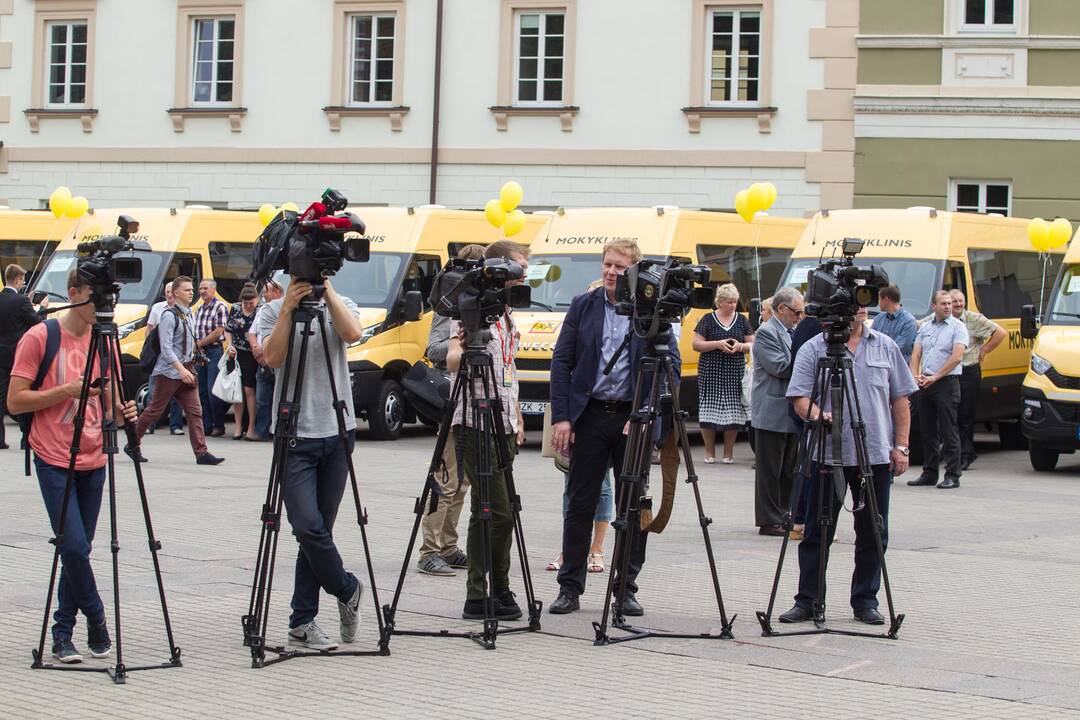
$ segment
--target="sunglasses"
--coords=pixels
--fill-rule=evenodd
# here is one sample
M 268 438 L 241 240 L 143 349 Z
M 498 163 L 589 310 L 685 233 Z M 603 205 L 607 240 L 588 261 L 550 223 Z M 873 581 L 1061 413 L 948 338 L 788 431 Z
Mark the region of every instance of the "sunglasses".
M 797 317 L 801 317 L 805 315 L 805 310 L 797 310 L 786 304 L 782 304 L 778 307 L 783 307 L 789 310 Z

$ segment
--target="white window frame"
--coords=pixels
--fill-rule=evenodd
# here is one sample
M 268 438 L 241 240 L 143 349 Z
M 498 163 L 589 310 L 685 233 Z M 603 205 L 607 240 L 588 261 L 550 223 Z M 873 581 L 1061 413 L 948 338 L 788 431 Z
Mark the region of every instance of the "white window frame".
M 347 34 L 349 45 L 347 56 L 348 67 L 346 92 L 344 105 L 350 107 L 391 107 L 396 105 L 394 98 L 399 69 L 396 59 L 399 40 L 399 31 L 400 23 L 396 12 L 365 12 L 351 13 L 347 15 Z M 370 18 L 372 22 L 372 31 L 371 54 L 369 61 L 371 65 L 369 97 L 375 98 L 376 72 L 376 60 L 390 60 L 392 64 L 392 72 L 390 80 L 378 82 L 390 82 L 391 100 L 380 100 L 359 101 L 353 99 L 353 91 L 356 80 L 355 29 L 356 20 L 362 17 Z M 394 25 L 392 39 L 394 43 L 394 53 L 388 58 L 377 57 L 378 34 L 377 36 L 378 21 L 385 18 L 393 19 Z
M 1026 15 L 1027 5 L 1023 0 L 1011 0 L 1013 4 L 1013 22 L 1009 24 L 996 24 L 992 23 L 995 0 L 984 0 L 984 23 L 968 23 L 966 19 L 966 0 L 953 0 L 956 17 L 958 32 L 963 33 L 996 34 L 1016 34 L 1020 32 L 1022 12 Z
M 191 20 L 191 31 L 190 58 L 191 76 L 189 88 L 191 107 L 234 107 L 237 101 L 237 50 L 238 46 L 237 37 L 239 25 L 238 18 L 234 15 L 208 15 L 206 16 L 194 16 Z M 211 62 L 211 100 L 196 100 L 196 89 L 198 82 L 197 46 L 199 41 L 198 30 L 199 22 L 213 21 L 214 25 Z M 217 85 L 218 55 L 220 39 L 220 25 L 221 21 L 231 21 L 233 25 L 233 55 L 230 63 L 233 69 L 232 77 L 229 82 L 232 89 L 230 100 L 217 100 Z
M 562 107 L 566 104 L 567 86 L 568 13 L 565 8 L 553 8 L 549 10 L 528 8 L 516 10 L 513 15 L 513 69 L 511 83 L 513 105 L 519 107 Z M 539 15 L 541 24 L 538 29 L 537 66 L 537 75 L 535 79 L 537 86 L 537 100 L 521 100 L 519 96 L 520 82 L 521 17 L 527 15 Z M 560 15 L 563 19 L 563 30 L 561 35 L 563 39 L 562 70 L 559 80 L 561 84 L 560 100 L 543 100 L 545 81 L 556 79 L 546 77 L 544 73 L 545 61 L 547 57 L 545 53 L 547 20 L 548 15 Z
M 44 96 L 46 108 L 86 108 L 89 94 L 90 34 L 90 22 L 85 19 L 72 19 L 68 20 L 46 20 L 45 26 Z M 59 26 L 67 27 L 65 46 L 64 101 L 58 102 L 51 101 L 51 68 L 58 63 L 52 62 L 52 29 Z M 72 58 L 74 27 L 83 26 L 86 32 L 86 42 L 84 43 L 86 55 L 82 64 L 84 68 L 83 102 L 70 102 Z
M 707 10 L 705 27 L 704 86 L 703 93 L 704 105 L 708 107 L 759 107 L 762 102 L 764 70 L 764 8 L 760 5 L 747 5 L 745 6 L 710 6 Z M 757 98 L 750 100 L 712 100 L 713 69 L 712 65 L 713 51 L 713 29 L 715 17 L 718 13 L 733 13 L 733 40 L 732 55 L 736 75 L 733 79 L 734 87 L 734 96 L 738 94 L 740 47 L 742 14 L 747 13 L 758 14 L 758 55 Z
M 1012 204 L 1014 200 L 1012 182 L 1008 180 L 962 179 L 952 179 L 949 184 L 948 207 L 950 211 L 958 212 L 958 189 L 960 185 L 974 185 L 979 187 L 979 195 L 977 213 L 988 214 L 987 203 L 987 187 L 992 185 L 1006 187 L 1008 191 L 1008 203 L 1004 213 L 1008 217 L 1013 216 Z M 991 212 L 999 212 L 999 208 L 994 208 Z

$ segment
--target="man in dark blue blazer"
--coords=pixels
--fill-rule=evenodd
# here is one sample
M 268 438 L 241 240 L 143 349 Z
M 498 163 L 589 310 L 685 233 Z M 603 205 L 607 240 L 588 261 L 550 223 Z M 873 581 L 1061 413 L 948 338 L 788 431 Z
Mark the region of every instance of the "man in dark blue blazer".
M 629 318 L 615 314 L 615 286 L 618 277 L 643 257 L 635 241 L 621 238 L 604 245 L 602 264 L 603 286 L 574 298 L 564 320 L 551 362 L 550 383 L 553 441 L 556 451 L 565 452 L 572 447 L 563 534 L 563 564 L 559 572 L 560 594 L 548 609 L 553 614 L 565 614 L 579 609 L 579 595 L 584 591 L 593 518 L 607 468 L 613 465 L 617 479 L 621 473 L 634 380 L 647 344 L 637 336 L 619 356 L 608 375 L 603 371 L 624 341 L 629 329 Z M 644 614 L 636 596 L 636 578 L 644 562 L 646 535 L 638 528 L 629 528 L 630 556 L 622 613 L 631 617 Z M 669 344 L 678 374 L 679 355 L 677 338 L 673 332 Z M 615 597 L 620 597 L 623 578 L 615 577 Z

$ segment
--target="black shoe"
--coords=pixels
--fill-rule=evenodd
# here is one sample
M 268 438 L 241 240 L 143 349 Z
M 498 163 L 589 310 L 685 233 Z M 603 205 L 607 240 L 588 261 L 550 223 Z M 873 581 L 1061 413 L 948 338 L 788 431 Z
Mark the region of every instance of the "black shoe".
M 781 537 L 787 534 L 787 532 L 782 525 L 768 525 L 759 527 L 758 535 L 769 536 L 776 536 Z
M 796 623 L 808 621 L 813 618 L 813 613 L 811 609 L 796 605 L 789 611 L 779 616 L 780 623 Z
M 64 639 L 60 640 L 55 640 L 52 646 L 52 654 L 60 663 L 69 664 L 81 663 L 83 659 L 81 654 L 77 650 L 70 639 Z
M 9 449 L 10 445 L 5 442 L 0 442 L 0 450 L 4 450 Z
M 907 482 L 907 486 L 931 486 L 936 485 L 938 481 L 936 475 L 932 476 L 924 473 L 917 478 Z
M 226 459 L 217 457 L 208 452 L 197 457 L 196 462 L 200 465 L 217 465 L 223 462 Z
M 865 609 L 854 610 L 854 618 L 858 621 L 868 624 L 875 625 L 883 625 L 885 621 L 883 617 L 876 608 L 863 608 Z
M 99 624 L 88 623 L 88 644 L 91 656 L 98 659 L 108 657 L 111 653 L 111 639 L 108 631 L 106 622 L 104 620 Z
M 130 445 L 125 445 L 123 449 L 124 453 L 128 455 L 133 460 L 138 463 L 147 463 L 148 459 L 142 455 L 140 449 L 131 447 Z
M 942 481 L 935 486 L 939 489 L 955 489 L 960 487 L 959 476 L 954 476 L 946 475 Z
M 621 615 L 636 617 L 644 615 L 644 609 L 633 593 L 628 593 L 623 599 L 621 607 Z M 620 610 L 616 608 L 616 614 Z
M 580 609 L 580 604 L 578 596 L 570 593 L 569 591 L 561 590 L 557 598 L 549 607 L 549 613 L 554 614 L 567 614 L 576 611 Z
M 516 601 L 515 593 L 508 589 L 497 590 L 495 594 L 496 604 L 496 614 L 500 619 L 515 620 L 522 617 L 522 611 Z
M 466 599 L 462 614 L 462 619 L 477 620 L 482 620 L 486 618 L 485 607 L 485 599 Z M 522 614 L 520 608 L 517 608 L 516 602 L 513 608 L 505 606 L 496 598 L 494 601 L 494 616 L 500 620 L 514 620 L 520 618 Z

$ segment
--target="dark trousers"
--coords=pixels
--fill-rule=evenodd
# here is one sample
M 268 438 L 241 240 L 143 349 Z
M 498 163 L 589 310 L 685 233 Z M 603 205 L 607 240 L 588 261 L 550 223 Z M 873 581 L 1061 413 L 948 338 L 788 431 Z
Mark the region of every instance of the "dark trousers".
M 509 588 L 509 574 L 514 525 L 510 505 L 510 497 L 504 473 L 499 469 L 497 450 L 492 442 L 481 451 L 488 454 L 493 472 L 487 491 L 491 511 L 492 591 L 498 592 Z M 462 460 L 465 474 L 472 488 L 470 495 L 470 514 L 467 539 L 468 573 L 467 582 L 467 599 L 478 600 L 485 597 L 486 580 L 483 547 L 484 524 L 481 518 L 480 495 L 474 454 L 479 440 L 479 434 L 471 428 L 459 427 L 454 430 L 463 440 L 464 453 Z M 512 433 L 498 433 L 493 440 L 504 446 L 511 463 L 517 452 L 516 435 Z M 449 502 L 448 497 L 440 502 Z
M 169 404 L 169 425 L 171 430 L 175 430 L 182 429 L 183 425 L 183 416 L 180 406 L 174 397 Z M 151 375 L 148 382 L 149 397 L 152 399 L 155 381 L 155 376 Z M 151 433 L 154 428 L 150 428 Z
M 6 444 L 6 433 L 4 420 L 6 416 L 10 415 L 7 408 L 7 395 L 11 372 L 13 364 L 14 354 L 13 350 L 0 350 L 0 445 Z
M 961 448 L 961 465 L 975 460 L 976 455 L 974 444 L 974 433 L 976 421 L 976 409 L 981 381 L 981 368 L 978 364 L 963 367 L 963 372 L 960 378 L 960 400 L 958 414 L 958 420 Z
M 275 383 L 274 371 L 269 367 L 260 366 L 256 374 L 256 410 L 255 433 L 261 437 L 269 437 L 273 410 L 272 405 Z
M 313 439 L 297 438 L 290 447 L 283 481 L 283 498 L 292 531 L 300 546 L 296 562 L 294 590 L 291 602 L 290 628 L 295 628 L 314 620 L 318 612 L 320 587 L 343 602 L 350 600 L 356 589 L 358 580 L 345 570 L 342 559 L 332 537 L 332 531 L 348 477 L 347 457 L 352 453 L 355 438 L 350 434 L 346 439 L 338 436 Z
M 587 572 L 587 558 L 591 542 L 593 522 L 607 469 L 613 464 L 617 480 L 616 497 L 623 497 L 622 465 L 626 442 L 623 431 L 629 416 L 629 411 L 606 413 L 602 404 L 594 401 L 589 403 L 574 425 L 575 439 L 571 456 L 569 479 L 566 487 L 567 509 L 564 515 L 563 542 L 563 564 L 557 577 L 562 590 L 576 596 L 584 591 Z M 644 563 L 647 534 L 640 531 L 640 524 L 627 528 L 626 540 L 631 545 L 625 591 L 635 595 L 638 589 L 636 579 Z M 621 578 L 616 575 L 614 589 L 617 596 L 621 593 Z M 612 571 L 617 572 L 617 561 Z
M 52 633 L 54 640 L 71 639 L 76 622 L 77 611 L 82 611 L 88 622 L 97 625 L 105 620 L 104 608 L 89 559 L 101 504 L 107 469 L 103 467 L 94 470 L 76 471 L 66 510 L 62 541 L 60 545 L 61 568 Z M 46 464 L 36 457 L 34 462 L 41 491 L 54 533 L 58 534 L 68 468 Z
M 209 362 L 199 367 L 197 372 L 199 397 L 202 408 L 202 420 L 204 433 L 208 434 L 217 429 L 224 429 L 225 417 L 228 407 L 226 403 L 215 396 L 211 392 L 219 372 L 218 363 L 223 353 L 223 349 L 221 343 L 203 348 Z
M 922 437 L 924 452 L 923 475 L 937 477 L 939 464 L 944 464 L 946 476 L 959 477 L 961 472 L 960 435 L 957 423 L 957 418 L 960 402 L 960 385 L 958 376 L 953 375 L 942 378 L 929 387 L 918 390 L 918 407 L 920 430 Z
M 156 424 L 171 400 L 175 399 L 182 407 L 188 419 L 188 438 L 196 458 L 208 452 L 201 422 L 201 408 L 195 387 L 178 380 L 159 374 L 155 380 L 154 392 L 148 405 L 140 415 L 136 424 L 136 442 L 140 442 L 149 427 Z
M 789 506 L 792 489 L 798 442 L 798 435 L 755 428 L 755 522 L 758 527 L 782 524 Z
M 852 578 L 850 604 L 854 610 L 878 608 L 877 593 L 880 587 L 881 565 L 873 535 L 873 529 L 869 501 L 863 508 L 854 513 L 855 541 L 855 567 Z M 800 573 L 798 591 L 794 601 L 797 606 L 811 609 L 818 594 L 818 571 L 823 537 L 822 528 L 818 523 L 818 499 L 821 486 L 821 479 L 816 462 L 811 466 L 810 493 L 804 536 L 798 547 Z M 882 539 L 883 549 L 887 549 L 891 468 L 889 464 L 872 465 L 874 491 L 879 512 L 883 518 Z M 826 566 L 836 528 L 836 524 L 843 500 L 837 499 L 833 492 L 831 507 L 832 522 L 824 539 Z M 858 467 L 844 467 L 844 474 L 854 497 L 859 498 Z M 830 492 L 833 487 L 831 476 L 826 478 L 826 487 Z M 824 600 L 825 588 L 820 588 L 820 599 Z M 828 511 L 829 499 L 825 498 L 824 508 Z

